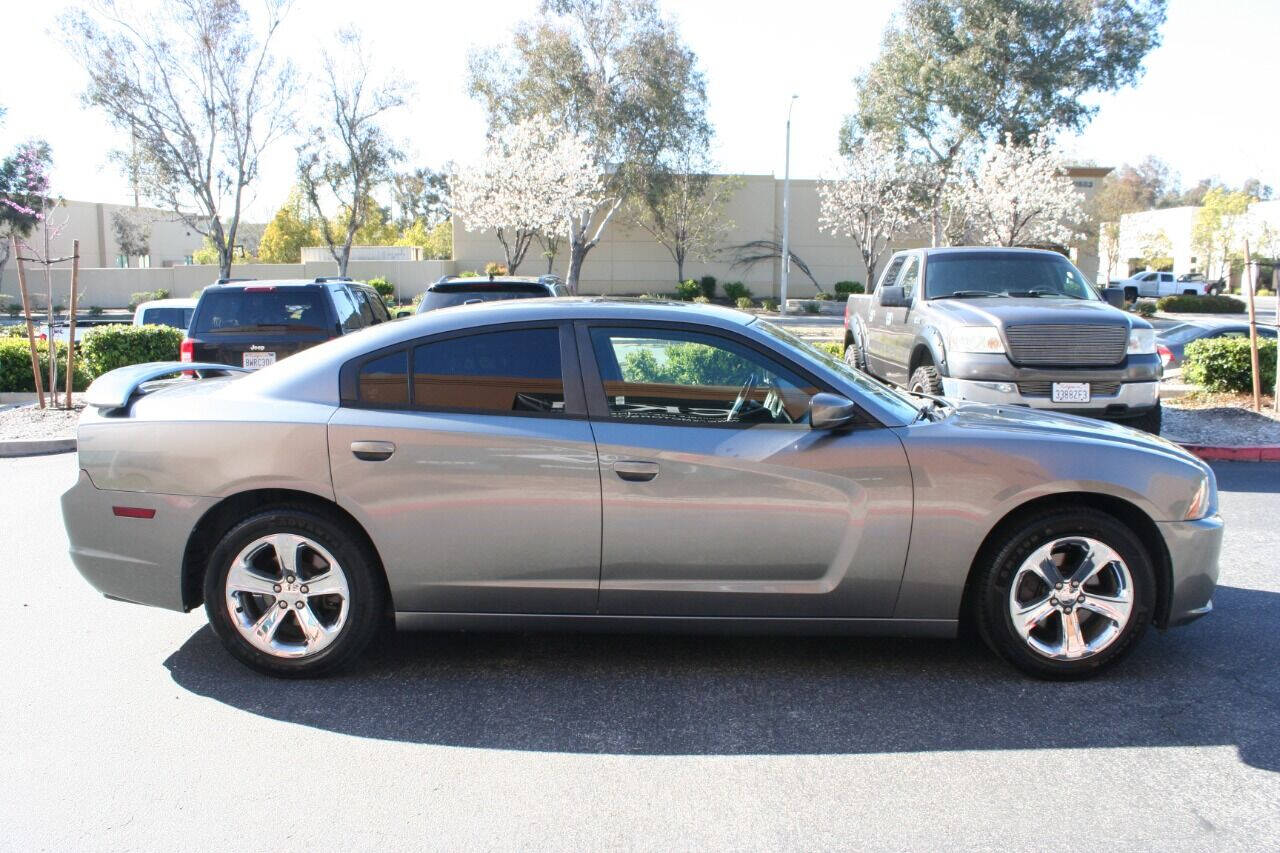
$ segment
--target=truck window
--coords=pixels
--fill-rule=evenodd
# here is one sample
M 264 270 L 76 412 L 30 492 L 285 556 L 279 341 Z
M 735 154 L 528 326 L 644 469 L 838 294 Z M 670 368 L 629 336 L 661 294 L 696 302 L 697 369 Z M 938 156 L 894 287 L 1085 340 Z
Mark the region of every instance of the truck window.
M 880 283 L 884 285 L 892 285 L 908 256 L 904 255 L 894 257 L 880 278 Z
M 900 283 L 903 288 L 904 296 L 907 300 L 911 299 L 919 279 L 920 271 L 920 264 L 917 256 L 912 256 L 909 261 L 907 267 L 901 276 Z

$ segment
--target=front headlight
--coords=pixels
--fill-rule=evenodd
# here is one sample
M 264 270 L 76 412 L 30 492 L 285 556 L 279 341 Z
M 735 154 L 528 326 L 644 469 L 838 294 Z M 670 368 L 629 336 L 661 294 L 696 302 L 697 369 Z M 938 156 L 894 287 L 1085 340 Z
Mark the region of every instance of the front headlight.
M 1184 520 L 1198 520 L 1216 512 L 1216 485 L 1210 476 L 1206 475 L 1202 480 L 1188 507 Z
M 997 328 L 992 326 L 968 326 L 952 329 L 948 336 L 947 343 L 948 349 L 953 352 L 974 353 L 1005 353 L 1005 348 Z
M 1155 330 L 1150 328 L 1136 328 L 1131 330 L 1127 347 L 1127 354 L 1156 354 L 1155 337 Z

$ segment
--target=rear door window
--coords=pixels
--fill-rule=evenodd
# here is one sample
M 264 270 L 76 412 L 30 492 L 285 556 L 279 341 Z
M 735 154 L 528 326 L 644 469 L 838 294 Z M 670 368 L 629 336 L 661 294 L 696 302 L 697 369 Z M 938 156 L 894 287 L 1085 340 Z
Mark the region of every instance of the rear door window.
M 420 408 L 495 414 L 530 414 L 563 415 L 565 403 L 558 328 L 526 328 L 461 336 L 419 345 L 413 351 L 413 406 Z
M 408 362 L 408 350 L 400 350 L 366 362 L 361 366 L 358 376 L 358 393 L 361 402 L 373 406 L 392 406 L 397 407 L 407 405 L 409 401 Z
M 889 266 L 885 271 L 880 280 L 883 285 L 888 286 L 892 285 L 907 258 L 907 255 L 901 255 L 892 259 Z
M 362 319 L 358 308 L 346 288 L 341 286 L 330 286 L 339 324 L 344 332 L 351 332 L 363 327 Z
M 352 287 L 350 292 L 356 303 L 361 319 L 361 325 L 366 326 L 374 324 L 378 321 L 375 316 L 369 300 L 366 293 L 360 288 Z

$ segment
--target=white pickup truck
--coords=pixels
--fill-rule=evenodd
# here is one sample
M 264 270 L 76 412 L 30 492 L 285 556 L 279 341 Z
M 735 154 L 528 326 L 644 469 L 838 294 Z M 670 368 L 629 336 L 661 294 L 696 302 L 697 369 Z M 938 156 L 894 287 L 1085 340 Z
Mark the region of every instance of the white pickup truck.
M 1173 295 L 1198 295 L 1203 292 L 1204 282 L 1179 281 L 1173 272 L 1144 271 L 1135 274 L 1126 279 L 1114 283 L 1114 286 L 1125 288 L 1127 294 L 1132 294 L 1134 288 L 1138 297 L 1158 298 Z

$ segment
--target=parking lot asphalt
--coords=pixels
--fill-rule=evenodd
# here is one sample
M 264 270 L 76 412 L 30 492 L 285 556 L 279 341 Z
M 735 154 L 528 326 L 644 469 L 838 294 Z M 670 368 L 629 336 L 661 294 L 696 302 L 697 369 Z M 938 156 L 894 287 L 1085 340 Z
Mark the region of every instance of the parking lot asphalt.
M 1280 464 L 1217 464 L 1227 531 L 1216 613 L 1187 628 L 1148 635 L 1131 659 L 1101 679 L 1067 685 L 1027 680 L 972 642 L 882 640 L 465 634 L 400 636 L 341 677 L 298 684 L 257 677 L 225 656 L 199 612 L 184 615 L 104 600 L 79 577 L 67 558 L 57 498 L 75 477 L 74 455 L 0 461 L 4 491 L 0 659 L 5 675 L 0 750 L 0 848 L 17 850 L 170 849 L 550 849 L 839 848 L 1275 850 L 1280 835 Z

